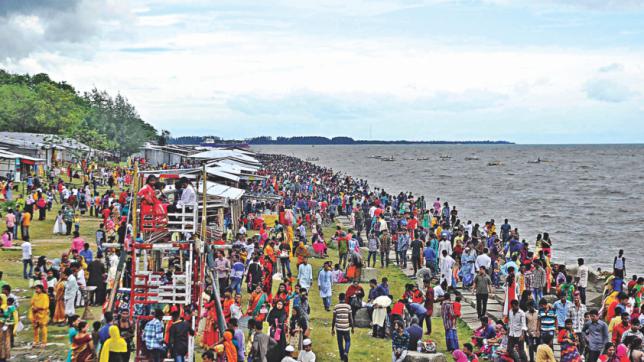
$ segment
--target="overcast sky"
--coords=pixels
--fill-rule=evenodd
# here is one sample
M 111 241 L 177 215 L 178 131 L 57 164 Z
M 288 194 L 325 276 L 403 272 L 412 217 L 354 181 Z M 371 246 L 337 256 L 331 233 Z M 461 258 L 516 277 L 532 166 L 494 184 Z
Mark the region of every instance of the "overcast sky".
M 0 66 L 12 72 L 49 73 L 54 80 L 65 80 L 84 91 L 96 87 L 127 96 L 146 121 L 177 136 L 213 134 L 228 137 L 295 135 L 350 136 L 363 139 L 501 139 L 525 143 L 601 143 L 644 142 L 644 0 L 466 0 L 458 1 L 436 0 L 202 0 L 0 0 Z

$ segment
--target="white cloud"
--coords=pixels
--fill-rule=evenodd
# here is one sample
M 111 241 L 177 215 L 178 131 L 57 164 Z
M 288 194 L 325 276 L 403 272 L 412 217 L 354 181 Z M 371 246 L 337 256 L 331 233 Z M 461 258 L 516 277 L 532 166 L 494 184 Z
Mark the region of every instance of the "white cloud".
M 501 122 L 504 130 L 513 119 L 526 119 L 528 115 L 566 118 L 586 107 L 601 115 L 605 107 L 623 107 L 624 112 L 644 91 L 644 52 L 638 48 L 579 48 L 559 45 L 554 38 L 551 45 L 523 45 L 482 42 L 475 31 L 444 38 L 421 32 L 400 33 L 387 31 L 386 14 L 443 2 L 439 0 L 324 1 L 308 2 L 284 0 L 254 6 L 250 1 L 223 1 L 221 8 L 206 0 L 188 3 L 177 0 L 137 1 L 131 9 L 122 9 L 117 0 L 78 0 L 78 6 L 46 21 L 40 12 L 13 11 L 10 19 L 26 24 L 31 31 L 11 29 L 13 54 L 4 65 L 14 72 L 48 72 L 54 79 L 65 80 L 83 91 L 95 87 L 125 94 L 137 107 L 146 120 L 160 127 L 175 131 L 214 128 L 232 134 L 242 123 L 251 127 L 278 115 L 301 125 L 304 119 L 329 122 L 334 118 L 381 124 L 406 116 L 405 124 L 443 116 L 464 130 L 480 130 L 477 121 Z M 381 22 L 375 32 L 335 33 L 307 27 L 308 21 L 333 27 L 349 17 L 358 27 L 377 17 Z M 80 15 L 90 20 L 101 9 L 110 10 L 92 25 L 87 21 L 66 31 L 60 28 Z M 521 3 L 499 0 L 484 0 L 487 5 L 512 8 Z M 1 43 L 4 25 L 0 25 L 0 52 L 8 46 Z M 81 36 L 73 31 L 86 29 Z M 7 16 L 0 10 L 0 19 Z
M 636 93 L 624 85 L 616 81 L 608 79 L 594 79 L 587 82 L 584 87 L 585 92 L 590 99 L 606 102 L 614 103 L 618 103 L 626 101 L 633 97 Z

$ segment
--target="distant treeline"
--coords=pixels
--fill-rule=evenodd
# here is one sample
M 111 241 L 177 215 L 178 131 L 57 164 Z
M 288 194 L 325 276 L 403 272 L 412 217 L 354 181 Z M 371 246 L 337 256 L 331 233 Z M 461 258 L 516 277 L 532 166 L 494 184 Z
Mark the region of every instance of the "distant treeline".
M 43 73 L 33 75 L 12 74 L 0 69 L 0 130 L 5 131 L 52 134 L 73 138 L 91 147 L 112 152 L 123 157 L 138 151 L 145 141 L 154 141 L 163 142 L 163 137 L 169 137 L 168 131 L 162 131 L 159 135 L 153 126 L 143 121 L 133 105 L 122 95 L 111 96 L 107 92 L 96 89 L 84 93 L 78 92 L 71 84 L 51 80 L 48 75 Z
M 172 137 L 168 139 L 168 144 L 185 145 L 195 145 L 203 143 L 206 139 L 210 139 L 216 142 L 222 141 L 221 137 L 213 136 L 182 136 L 180 137 Z
M 356 140 L 350 137 L 335 137 L 331 138 L 316 136 L 277 137 L 275 138 L 265 136 L 246 139 L 248 144 L 263 145 L 342 145 L 365 144 L 512 144 L 511 142 L 505 141 L 421 141 L 399 140 Z
M 346 145 L 389 144 L 513 144 L 512 142 L 504 141 L 491 141 L 487 140 L 481 141 L 420 141 L 398 140 L 387 141 L 385 140 L 355 140 L 350 137 L 336 137 L 330 138 L 318 136 L 274 137 L 266 136 L 249 138 L 244 141 L 251 145 Z M 211 138 L 218 142 L 225 142 L 219 137 L 184 136 L 186 137 L 170 138 L 168 143 L 175 144 L 200 144 L 207 138 Z

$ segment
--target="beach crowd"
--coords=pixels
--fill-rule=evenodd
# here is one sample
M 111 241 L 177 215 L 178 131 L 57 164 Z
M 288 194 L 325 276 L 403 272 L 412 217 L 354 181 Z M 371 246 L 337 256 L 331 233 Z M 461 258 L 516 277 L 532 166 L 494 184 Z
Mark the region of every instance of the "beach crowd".
M 213 277 L 208 279 L 202 306 L 154 305 L 138 310 L 150 317 L 141 330 L 140 347 L 151 361 L 160 361 L 167 357 L 182 362 L 190 354 L 189 338 L 195 335 L 203 361 L 316 361 L 315 342 L 311 332 L 311 309 L 324 309 L 332 319 L 330 331 L 337 339 L 339 360 L 350 360 L 352 334 L 366 314 L 372 338 L 391 341 L 391 361 L 404 361 L 410 352 L 431 353 L 437 351 L 431 320 L 440 319 L 447 351 L 458 362 L 485 360 L 502 361 L 555 361 L 555 343 L 560 346 L 560 361 L 644 361 L 640 307 L 644 278 L 626 275 L 626 258 L 621 250 L 614 259 L 612 274 L 601 281 L 603 288 L 598 299 L 591 304 L 591 272 L 581 257 L 575 268 L 555 264 L 552 259 L 557 242 L 545 231 L 531 240 L 507 220 L 468 221 L 457 207 L 438 197 L 430 199 L 409 192 L 391 193 L 362 181 L 287 155 L 259 155 L 263 178 L 244 184 L 249 194 L 263 197 L 245 199 L 242 214 L 235 224 L 226 213 L 224 240 L 215 240 L 207 248 L 206 262 Z M 149 177 L 141 190 L 131 190 L 131 167 L 102 167 L 85 163 L 63 175 L 78 182 L 66 183 L 61 175 L 53 173 L 44 178 L 28 177 L 23 194 L 12 195 L 14 181 L 7 177 L 3 191 L 6 200 L 15 200 L 2 212 L 7 228 L 3 235 L 3 247 L 21 246 L 24 278 L 33 290 L 28 313 L 34 336 L 33 347 L 46 348 L 49 325 L 68 325 L 68 361 L 129 361 L 137 347 L 127 294 L 114 291 L 131 283 L 128 268 L 118 277 L 120 254 L 133 243 L 130 206 L 134 193 L 152 209 L 165 202 L 175 207 L 196 194 L 189 179 L 176 180 L 176 192 L 169 201 L 160 190 L 162 183 Z M 38 256 L 35 261 L 29 236 L 30 223 L 45 221 L 52 209 L 57 209 L 52 234 L 69 235 L 70 248 L 57 258 Z M 19 300 L 0 274 L 0 324 L 8 326 L 0 331 L 0 362 L 9 359 L 14 336 L 24 329 L 17 312 Z M 458 341 L 465 291 L 475 296 L 476 313 L 481 325 L 467 341 Z M 402 295 L 392 295 L 388 278 L 363 278 L 385 268 L 397 268 L 412 275 Z M 92 243 L 81 237 L 83 216 L 100 219 Z M 491 297 L 503 301 L 503 310 L 498 318 L 486 308 Z M 91 312 L 78 313 L 84 306 L 104 306 L 102 316 L 92 323 Z M 193 327 L 189 322 L 201 306 L 200 323 Z M 314 271 L 311 258 L 323 259 L 322 267 Z M 111 293 L 117 295 L 113 307 L 104 309 Z M 345 284 L 344 292 L 333 295 L 338 284 Z M 181 267 L 167 268 L 168 279 Z M 226 329 L 218 328 L 224 318 Z

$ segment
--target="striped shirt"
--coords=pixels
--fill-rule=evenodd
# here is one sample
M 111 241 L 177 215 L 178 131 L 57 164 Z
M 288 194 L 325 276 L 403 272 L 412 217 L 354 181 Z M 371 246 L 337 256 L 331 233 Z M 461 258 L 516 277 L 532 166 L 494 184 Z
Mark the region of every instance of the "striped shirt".
M 344 303 L 340 303 L 335 306 L 333 310 L 335 322 L 335 327 L 337 331 L 349 331 L 351 327 L 352 310 L 349 304 Z
M 555 329 L 556 314 L 553 309 L 543 310 L 545 309 L 540 309 L 538 313 L 541 324 L 541 332 L 554 332 L 556 328 Z

